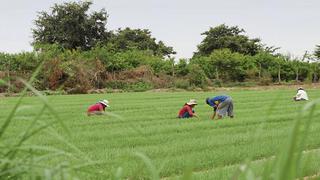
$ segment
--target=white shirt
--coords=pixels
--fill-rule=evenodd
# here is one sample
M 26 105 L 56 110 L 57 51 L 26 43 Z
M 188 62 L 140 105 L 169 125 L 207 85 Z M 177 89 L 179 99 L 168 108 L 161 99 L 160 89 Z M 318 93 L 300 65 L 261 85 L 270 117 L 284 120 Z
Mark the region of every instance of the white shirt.
M 296 100 L 308 100 L 308 96 L 306 92 L 307 91 L 302 90 L 298 90 L 297 94 L 296 95 Z

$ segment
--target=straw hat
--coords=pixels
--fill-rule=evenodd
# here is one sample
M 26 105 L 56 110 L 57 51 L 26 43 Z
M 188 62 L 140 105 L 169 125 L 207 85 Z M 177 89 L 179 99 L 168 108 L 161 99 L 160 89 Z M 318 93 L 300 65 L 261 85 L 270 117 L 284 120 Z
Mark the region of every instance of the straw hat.
M 185 104 L 189 105 L 197 105 L 197 101 L 195 99 L 191 99 L 190 101 Z
M 110 107 L 109 102 L 108 100 L 102 100 L 98 102 L 100 103 L 106 106 L 106 107 Z

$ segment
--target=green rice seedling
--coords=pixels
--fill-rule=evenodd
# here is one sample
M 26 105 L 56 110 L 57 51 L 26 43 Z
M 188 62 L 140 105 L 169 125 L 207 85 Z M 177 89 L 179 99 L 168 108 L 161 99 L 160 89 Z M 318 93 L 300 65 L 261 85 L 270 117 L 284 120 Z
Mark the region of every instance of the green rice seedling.
M 61 169 L 65 169 L 80 179 L 92 180 L 107 179 L 151 179 L 155 177 L 162 179 L 243 179 L 250 177 L 258 178 L 275 176 L 274 166 L 277 162 L 277 157 L 282 148 L 288 143 L 289 135 L 302 109 L 307 102 L 291 103 L 291 89 L 282 89 L 278 90 L 234 90 L 226 92 L 234 98 L 235 112 L 235 119 L 226 118 L 220 121 L 213 121 L 208 118 L 213 111 L 205 104 L 204 99 L 218 92 L 156 92 L 116 93 L 81 95 L 54 95 L 45 97 L 54 110 L 69 130 L 70 136 L 58 122 L 52 123 L 56 120 L 47 107 L 33 127 L 39 128 L 49 123 L 54 124 L 29 139 L 23 144 L 23 152 L 28 154 L 48 169 L 47 174 L 56 176 Z M 3 135 L 3 143 L 8 144 L 11 139 L 17 141 L 18 137 L 23 137 L 25 131 L 33 121 L 34 117 L 41 113 L 41 109 L 45 106 L 38 97 L 24 97 L 9 127 Z M 297 177 L 311 176 L 319 172 L 320 162 L 319 150 L 320 144 L 320 124 L 315 118 L 320 112 L 317 106 L 314 110 L 312 124 L 309 128 L 307 138 L 304 142 L 300 169 L 302 173 L 297 172 Z M 202 119 L 180 119 L 176 118 L 179 109 L 185 101 L 191 98 L 197 99 L 199 103 L 195 110 L 200 115 Z M 97 100 L 107 98 L 111 103 L 111 108 L 107 109 L 108 113 L 104 116 L 94 116 L 88 117 L 85 112 L 88 106 Z M 0 122 L 2 123 L 19 98 L 13 97 L 8 97 L 0 99 Z M 303 113 L 299 133 L 304 132 L 309 111 Z M 151 168 L 141 158 L 136 156 L 137 151 L 149 159 L 156 173 L 152 173 Z M 307 92 L 312 99 L 320 98 L 317 88 Z M 241 167 L 244 171 L 250 169 L 248 175 L 237 170 Z M 38 166 L 34 166 L 30 171 L 40 171 Z M 76 147 L 78 150 L 66 145 L 64 141 Z M 29 146 L 40 149 L 29 151 Z M 273 100 L 277 98 L 277 105 Z M 299 139 L 304 137 L 299 135 Z
M 255 175 L 253 170 L 250 167 L 250 162 L 246 163 L 245 168 L 241 169 L 245 176 L 245 179 L 264 179 L 287 180 L 291 180 L 299 178 L 302 178 L 303 173 L 302 171 L 306 164 L 302 164 L 310 161 L 310 155 L 305 155 L 303 153 L 308 136 L 314 115 L 315 111 L 316 105 L 320 103 L 320 99 L 317 99 L 306 104 L 300 111 L 296 119 L 293 127 L 288 138 L 288 140 L 282 148 L 279 154 L 273 159 L 271 163 L 266 163 L 264 169 L 262 176 Z M 304 163 L 303 160 L 303 156 L 308 156 L 308 158 Z M 308 113 L 306 117 L 303 116 L 304 113 Z
M 55 133 L 55 137 L 61 142 L 76 151 L 74 152 L 70 152 L 52 147 L 46 146 L 40 146 L 26 143 L 29 139 L 43 132 L 54 132 L 53 125 L 59 123 L 64 130 L 68 132 L 67 128 L 44 96 L 31 86 L 32 83 L 38 72 L 41 67 L 41 64 L 34 73 L 28 83 L 22 79 L 19 80 L 25 85 L 25 88 L 9 114 L 0 127 L 0 146 L 1 150 L 0 157 L 0 179 L 76 179 L 75 174 L 71 172 L 85 166 L 92 164 L 93 163 L 84 158 L 86 156 L 80 150 L 66 141 L 57 133 Z M 21 135 L 15 138 L 11 138 L 8 142 L 5 132 L 8 131 L 13 122 L 18 109 L 28 89 L 31 90 L 43 104 L 39 112 L 36 114 L 31 122 L 21 134 Z M 67 161 L 62 161 L 59 163 L 54 165 L 50 165 L 45 161 L 56 158 L 61 159 L 61 157 L 76 158 L 83 162 L 81 165 L 73 166 L 68 165 Z M 46 110 L 56 119 L 49 123 L 41 121 L 41 118 L 44 114 Z M 3 84 L 10 85 L 2 80 L 1 83 Z M 81 153 L 81 156 L 77 155 L 77 153 Z

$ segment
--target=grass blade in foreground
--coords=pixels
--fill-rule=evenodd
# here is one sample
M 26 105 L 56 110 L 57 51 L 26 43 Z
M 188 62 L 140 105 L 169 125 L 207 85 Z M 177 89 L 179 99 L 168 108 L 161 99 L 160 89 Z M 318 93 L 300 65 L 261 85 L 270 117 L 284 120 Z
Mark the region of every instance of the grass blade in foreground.
M 50 114 L 56 119 L 55 121 L 60 123 L 64 130 L 68 131 L 67 127 L 63 123 L 57 114 L 42 94 L 30 85 L 35 78 L 41 66 L 40 65 L 28 82 L 21 79 L 20 80 L 25 86 L 25 88 L 9 115 L 5 120 L 0 129 L 0 143 L 1 147 L 0 160 L 0 179 L 19 179 L 24 178 L 31 179 L 74 179 L 73 173 L 72 171 L 87 165 L 92 165 L 92 162 L 88 163 L 82 159 L 82 166 L 74 166 L 66 165 L 66 160 L 56 166 L 41 162 L 44 161 L 42 160 L 56 158 L 60 156 L 64 156 L 67 159 L 76 155 L 74 152 L 67 152 L 62 149 L 58 149 L 45 146 L 45 147 L 29 145 L 24 145 L 28 139 L 45 130 L 53 126 L 50 124 L 45 124 L 39 128 L 34 129 L 34 127 L 39 121 L 44 111 L 48 109 Z M 9 145 L 4 143 L 5 139 L 2 138 L 4 133 L 9 127 L 13 119 L 18 108 L 21 104 L 23 98 L 27 91 L 29 88 L 41 101 L 44 105 L 43 106 L 31 122 L 29 126 L 22 134 L 22 136 L 17 139 L 17 143 L 11 141 Z M 7 83 L 1 81 L 2 85 Z M 59 142 L 65 143 L 66 140 Z M 78 150 L 77 154 L 80 150 L 72 146 Z

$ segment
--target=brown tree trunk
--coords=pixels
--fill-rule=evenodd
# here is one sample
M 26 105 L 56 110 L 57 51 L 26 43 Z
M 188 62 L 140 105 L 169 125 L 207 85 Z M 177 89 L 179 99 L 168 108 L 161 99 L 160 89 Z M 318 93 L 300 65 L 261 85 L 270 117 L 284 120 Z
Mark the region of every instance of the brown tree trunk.
M 278 82 L 281 83 L 281 68 L 279 63 L 278 70 Z
M 261 74 L 262 68 L 261 63 L 259 63 L 259 79 L 261 79 Z
M 313 81 L 312 79 L 313 83 L 316 83 L 318 79 L 318 77 L 316 73 L 313 73 Z
M 7 68 L 7 72 L 8 82 L 7 93 L 11 94 L 10 93 L 11 83 L 10 70 L 10 59 L 9 62 L 9 67 Z
M 219 80 L 219 74 L 217 66 L 216 69 L 216 79 Z
M 175 70 L 174 61 L 172 64 L 172 77 L 175 77 Z

